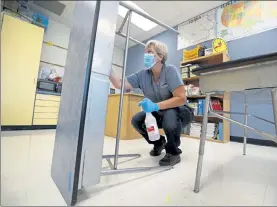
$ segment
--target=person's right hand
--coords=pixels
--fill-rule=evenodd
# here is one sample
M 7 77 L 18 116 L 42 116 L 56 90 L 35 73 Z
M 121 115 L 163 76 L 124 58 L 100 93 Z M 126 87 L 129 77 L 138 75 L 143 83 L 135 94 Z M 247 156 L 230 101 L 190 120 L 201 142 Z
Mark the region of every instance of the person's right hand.
M 153 103 L 150 99 L 146 98 L 144 98 L 141 102 L 140 101 L 138 105 L 145 111 L 145 112 L 150 113 L 154 111 L 159 111 L 159 107 L 157 103 Z

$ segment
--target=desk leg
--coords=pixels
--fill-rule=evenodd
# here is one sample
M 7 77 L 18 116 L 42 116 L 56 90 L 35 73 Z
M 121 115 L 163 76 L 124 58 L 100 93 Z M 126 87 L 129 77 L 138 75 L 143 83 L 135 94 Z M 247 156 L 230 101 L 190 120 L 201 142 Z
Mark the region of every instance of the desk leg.
M 244 124 L 247 125 L 248 125 L 248 109 L 247 96 L 247 92 L 245 89 L 244 94 L 244 101 L 245 99 L 244 107 L 245 105 L 244 110 L 245 115 L 244 120 Z M 243 155 L 246 155 L 246 149 L 247 141 L 247 137 L 248 129 L 246 128 L 244 128 L 244 133 L 243 148 Z
M 209 108 L 210 98 L 211 94 L 207 94 L 205 100 L 204 113 L 203 115 L 202 128 L 200 140 L 199 150 L 199 154 L 197 167 L 196 174 L 194 190 L 195 194 L 199 192 L 200 184 L 200 180 L 202 168 L 204 152 L 206 138 L 207 128 L 208 118 Z
M 275 126 L 276 136 L 277 134 L 277 89 L 275 88 L 276 89 L 272 89 L 271 92 L 272 100 L 273 110 L 274 118 Z M 277 140 L 276 141 L 277 143 Z

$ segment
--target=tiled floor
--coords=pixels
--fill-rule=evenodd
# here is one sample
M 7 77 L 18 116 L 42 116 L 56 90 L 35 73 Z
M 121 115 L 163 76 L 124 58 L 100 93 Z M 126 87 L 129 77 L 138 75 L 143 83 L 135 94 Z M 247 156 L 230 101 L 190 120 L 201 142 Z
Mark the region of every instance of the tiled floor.
M 234 143 L 222 144 L 207 142 L 203 167 L 200 193 L 195 194 L 193 190 L 198 153 L 198 140 L 183 138 L 182 151 L 182 162 L 172 170 L 164 172 L 154 173 L 153 172 L 107 176 L 102 177 L 100 184 L 84 190 L 80 195 L 78 205 L 86 206 L 91 205 L 171 205 L 179 206 L 202 205 L 277 205 L 277 148 L 248 145 L 247 156 L 242 156 L 242 144 Z M 1 205 L 34 205 L 38 206 L 45 205 L 66 205 L 50 176 L 51 162 L 55 135 L 55 131 L 44 131 L 2 132 L 1 145 Z M 155 166 L 160 158 L 153 158 L 148 155 L 150 148 L 143 139 L 129 141 L 120 141 L 120 153 L 141 153 L 143 157 L 123 163 L 118 167 Z M 105 154 L 113 154 L 115 141 L 113 138 L 106 138 L 104 150 Z M 103 166 L 107 166 L 107 162 L 103 162 Z

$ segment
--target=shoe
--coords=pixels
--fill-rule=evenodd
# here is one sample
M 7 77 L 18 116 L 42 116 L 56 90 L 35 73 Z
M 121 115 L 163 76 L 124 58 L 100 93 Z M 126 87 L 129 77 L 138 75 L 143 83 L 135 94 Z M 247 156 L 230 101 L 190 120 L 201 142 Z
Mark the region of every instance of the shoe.
M 173 166 L 180 162 L 181 160 L 181 159 L 180 155 L 174 155 L 167 153 L 164 158 L 159 161 L 159 165 L 162 166 Z
M 164 140 L 163 139 L 162 144 L 163 145 L 157 146 L 154 145 L 154 148 L 150 151 L 150 155 L 153 156 L 157 156 L 161 155 L 161 152 L 165 149 L 166 141 Z

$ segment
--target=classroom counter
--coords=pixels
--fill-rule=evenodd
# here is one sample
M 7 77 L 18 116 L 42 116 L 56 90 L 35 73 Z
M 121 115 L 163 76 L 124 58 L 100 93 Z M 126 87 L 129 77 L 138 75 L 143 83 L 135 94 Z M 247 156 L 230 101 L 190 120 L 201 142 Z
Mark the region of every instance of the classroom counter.
M 133 116 L 137 113 L 141 111 L 140 106 L 139 108 L 138 104 L 144 97 L 143 95 L 132 93 L 125 93 L 123 97 L 123 104 L 121 130 L 121 137 L 120 135 L 121 140 L 127 140 L 141 138 L 141 135 L 132 127 L 131 122 Z M 117 129 L 118 117 L 120 94 L 110 94 L 108 98 L 107 114 L 106 118 L 106 122 L 105 135 L 111 137 L 116 137 Z

